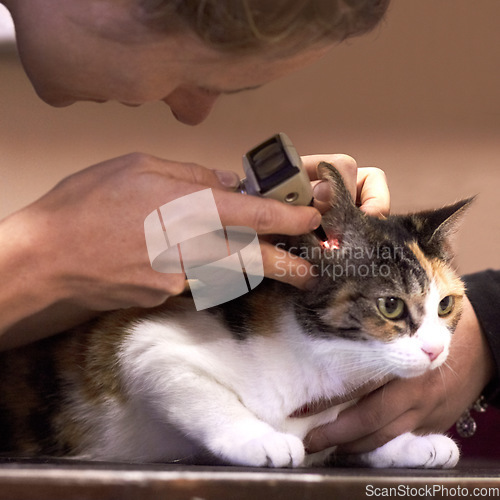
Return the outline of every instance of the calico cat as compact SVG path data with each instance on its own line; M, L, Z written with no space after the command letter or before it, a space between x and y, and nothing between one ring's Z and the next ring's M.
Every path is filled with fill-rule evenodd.
M296 411L307 404L344 394L364 383L389 376L414 377L443 365L448 354L451 336L459 320L464 287L450 266L451 252L447 240L470 199L442 209L412 215L383 218L368 217L356 207L337 170L323 162L319 168L332 187L334 204L322 219L329 243L324 244L312 234L277 240L278 247L309 259L318 278L315 290L304 292L277 281L266 280L251 293L211 309L197 312L190 297L175 297L153 310L128 309L107 314L76 329L0 355L0 452L10 455L72 457L95 460L158 462L221 463L251 466L292 467L322 463L326 454L305 455L303 440L310 429L333 420L350 402L298 419ZM358 463L375 467L453 467L460 457L456 444L447 436L403 434L375 451L358 456Z

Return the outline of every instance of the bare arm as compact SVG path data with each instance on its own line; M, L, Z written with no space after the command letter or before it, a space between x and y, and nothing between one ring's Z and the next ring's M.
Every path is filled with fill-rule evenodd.
M276 232L295 234L312 230L320 221L320 213L314 207L290 207L278 202L237 194L222 184L215 172L197 165L176 163L140 154L133 154L111 160L84 170L65 179L47 194L29 206L7 218L0 225L0 268L3 284L0 293L0 329L3 349L39 337L42 330L45 335L76 324L101 311L132 306L151 307L164 301L168 296L180 293L184 288L184 274L159 274L151 268L145 244L144 220L149 213L171 200L208 187L213 189L223 225L243 225L251 227L261 234ZM269 268L269 256L266 252L264 265Z
M301 234L313 230L320 222L320 213L314 207L293 207L274 201L233 193L238 176L227 172L223 175L197 165L172 162L141 154L132 154L95 165L65 179L43 197L0 223L0 269L3 285L0 290L0 348L9 348L71 327L107 310L132 306L151 307L182 291L185 284L184 275L162 274L152 270L145 247L144 220L151 211L172 200L207 187L213 188L218 210L223 224L248 226L263 234ZM276 264L284 255L267 242L261 243L265 275L278 278ZM355 197L358 171L355 161L343 155L333 155L337 167L349 179ZM306 287L310 277L301 273L293 273L294 266L304 266L305 261L290 258L290 276L278 276L298 287ZM309 165L314 178L315 167L312 159ZM386 183L378 175L375 184Z

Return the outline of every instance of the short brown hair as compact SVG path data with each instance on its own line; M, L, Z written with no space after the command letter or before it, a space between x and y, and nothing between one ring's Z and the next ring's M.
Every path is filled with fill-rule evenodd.
M352 36L363 34L374 28L384 15L390 0L141 0L141 16L144 21L157 29L173 32L189 29L208 45L218 50L235 53L255 52L272 49L293 51L323 42L340 41Z

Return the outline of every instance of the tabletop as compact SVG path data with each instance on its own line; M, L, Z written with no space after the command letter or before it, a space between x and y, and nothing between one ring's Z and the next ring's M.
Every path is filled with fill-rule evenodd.
M48 459L34 460L3 457L0 461L0 500L34 499L38 500L79 499L103 499L138 500L153 499L184 500L217 500L319 499L398 498L500 497L500 462L484 460L462 460L456 468L447 470L336 468L300 469L264 469L218 466L214 467L154 464L131 464Z

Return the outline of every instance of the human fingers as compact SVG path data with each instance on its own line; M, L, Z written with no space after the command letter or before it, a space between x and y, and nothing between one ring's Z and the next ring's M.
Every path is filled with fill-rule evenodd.
M386 426L357 440L346 443L335 444L332 440L332 436L328 425L317 428L314 433L305 437L304 444L308 453L315 453L334 446L336 447L335 453L340 456L345 455L351 455L365 453L378 448L402 434L410 432L414 429L416 417L413 412L409 412L396 418Z
M260 247L262 256L264 272L265 276L294 286L301 289L306 290L311 289L316 282L316 278L313 267L309 262L278 247L260 238Z
M357 169L356 161L352 157L342 154L319 154L315 155L302 156L303 164L313 184L314 205L322 214L330 208L333 201L331 198L332 194L330 187L326 181L322 181L317 168L322 161L333 165L339 172L342 176L345 184L354 199L356 195Z
M388 419L383 405L379 403L380 399L380 394L383 388L379 388L368 395L353 406L348 408L341 412L335 421L312 430L307 436L305 441L309 452L316 452L332 446L337 446L349 443L360 439L366 437L368 428L370 434L377 431L385 425L393 420L394 415L389 415ZM367 406L370 410L368 413L362 409Z
M275 200L229 192L214 190L214 195L221 220L224 226L246 226L252 228L259 234L271 234L300 235L313 231L321 224L321 215L315 207L292 206Z
M384 385L394 377L390 376L380 380L372 381L362 385L349 393L341 395L328 399L322 400L315 404L312 412L308 412L300 415L292 415L298 418L307 416L311 414L319 413L335 405L337 405L360 398L376 390Z
M274 200L245 195L233 192L239 183L239 178L237 174L230 171L214 171L192 163L177 164L157 158L140 155L141 168L143 172L149 169L166 176L170 179L179 181L179 191L183 184L185 189L189 185L201 187L205 186L214 188L214 195L221 220L224 225L239 225L253 228L260 234L280 234L295 235L304 234L317 228L321 222L321 217L316 208L292 206ZM130 161L137 161L133 155ZM145 162L150 164L145 166Z
M369 215L378 216L385 216L389 214L390 208L390 194L386 176L383 170L375 167L364 167L358 169L357 180L357 188L356 201L362 211Z
M134 165L143 172L152 172L162 174L170 179L174 179L196 185L201 185L214 188L223 189L234 190L239 186L240 182L239 176L236 172L229 170L218 170L210 169L194 163L181 163L168 160L142 153L132 153L122 157L122 161L126 164Z
M277 201L263 198L243 195L233 191L235 185L239 184L239 178L229 171L210 171L195 164L183 164L181 169L172 169L169 162L164 162L160 160L159 167L156 161L152 167L157 172L168 174L168 180L171 185L175 180L177 193L188 192L193 189L197 190L207 186L212 186L219 216L223 226L244 226L252 228L259 234L280 234L297 235L307 233L317 228L321 221L321 216L315 208L290 206ZM309 271L312 265L300 258L300 264L295 257L266 243L262 248L265 275L293 285L304 289L311 278ZM218 183L222 184L226 190L219 188ZM203 218L204 214L201 210L199 216Z
M341 412L336 421L312 431L308 437L308 446L311 451L318 451L330 446L337 445L342 453L362 453L379 447L403 433L414 431L418 428L425 428L427 432L445 431L456 419L456 414L448 415L446 377L437 370L413 379L396 379L367 395L354 405Z
M426 435L432 433L444 433L455 423L461 413L461 410L457 415L452 408L448 408L449 405L442 401L441 405L437 405L433 402L429 405L421 399L420 403L416 403L407 407L408 408L395 406L395 411L392 419L375 431L346 443L340 443L337 450L340 455L345 455L358 454L368 452L380 447L404 433L411 432L418 435ZM361 406L358 411L371 411L367 409ZM349 418L349 413L345 418Z
M253 228L260 234L278 234L297 235L307 233L317 228L321 222L321 216L315 208L292 206L273 200L235 193L233 188L239 184L239 176L231 171L214 171L193 163L177 163L142 154L131 154L121 159L122 163L128 164L139 170L143 179L149 173L155 174L154 183L148 179L143 190L147 188L150 194L149 201L154 192L156 198L168 187L172 192L174 186L179 196L208 187L214 188L213 192L215 197L218 210L223 225L239 225ZM166 182L160 181L163 176Z
M379 447L403 432L411 431L415 429L422 407L426 405L425 396L428 379L419 377L412 379L395 379L359 400L356 404L341 412L335 421L311 432L308 436L308 448L312 451L318 451L334 445L341 446L350 452L367 451ZM435 385L439 385L439 378L432 379ZM434 391L437 395L441 392L439 388ZM429 395L429 399L433 400L435 395ZM432 401L431 406L435 406L436 402Z
M354 197L356 193L357 173L358 168L355 159L350 156L343 154L316 154L304 156L302 158L303 165L307 172L311 181L321 180L321 177L318 171L318 165L322 162L329 163L335 167L343 177L345 185Z
M397 437L408 432L413 432L418 419L418 415L416 411L409 411L400 415L387 425L377 431L358 440L353 441L344 445L339 445L336 449L336 453L341 456L344 455L355 455L372 451L391 441Z
M331 155L312 155L303 157L303 163L312 181L319 181L314 184L313 192L316 206L322 214L329 208L332 202L331 197L331 191L326 181L321 181L317 171L318 164L322 161L332 164L341 174L347 187L359 208L369 215L378 216L388 215L390 210L390 194L385 173L381 169L374 167L357 167L356 161L349 155L333 154Z

